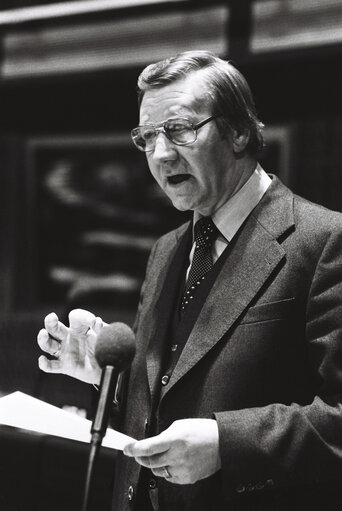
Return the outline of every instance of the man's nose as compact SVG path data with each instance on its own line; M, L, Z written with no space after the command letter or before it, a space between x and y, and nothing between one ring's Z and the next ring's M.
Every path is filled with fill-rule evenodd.
M176 151L175 146L167 137L164 132L159 132L156 138L154 151L152 156L155 161L160 161L171 160L176 159L177 155Z

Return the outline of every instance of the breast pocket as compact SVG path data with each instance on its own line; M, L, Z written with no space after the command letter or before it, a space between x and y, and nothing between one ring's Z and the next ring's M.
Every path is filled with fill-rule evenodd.
M288 299L273 302L269 302L250 307L241 321L240 325L265 322L285 320L290 318L294 314L295 298L290 298Z

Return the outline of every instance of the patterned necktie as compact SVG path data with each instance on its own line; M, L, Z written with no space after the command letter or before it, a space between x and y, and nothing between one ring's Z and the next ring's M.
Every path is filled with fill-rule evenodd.
M195 248L189 274L185 289L184 295L181 302L181 313L183 313L190 302L192 300L197 288L204 279L207 272L213 267L213 263L211 251L211 247L213 243L218 236L219 232L215 225L212 221L210 217L203 217L197 221L194 228L195 242Z

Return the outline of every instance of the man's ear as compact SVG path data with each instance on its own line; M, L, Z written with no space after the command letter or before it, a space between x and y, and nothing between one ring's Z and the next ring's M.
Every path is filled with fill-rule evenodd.
M235 130L233 130L233 148L235 153L239 153L243 151L246 147L249 141L250 135L249 129L242 132L238 132Z

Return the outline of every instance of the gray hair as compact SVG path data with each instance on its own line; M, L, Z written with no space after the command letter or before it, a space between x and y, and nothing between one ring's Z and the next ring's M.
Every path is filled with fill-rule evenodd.
M238 133L249 133L249 139L246 149L252 156L256 156L264 146L262 131L264 124L258 119L254 102L248 83L242 74L229 62L222 59L207 51L187 51L149 65L141 73L138 79L137 87L139 106L140 106L145 92L152 89L158 89L178 80L186 78L191 72L201 70L213 108L212 115L218 116L217 124L223 136L226 132L234 130Z

